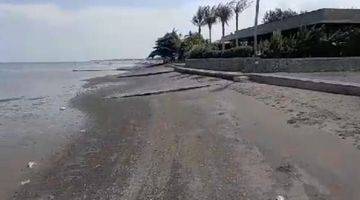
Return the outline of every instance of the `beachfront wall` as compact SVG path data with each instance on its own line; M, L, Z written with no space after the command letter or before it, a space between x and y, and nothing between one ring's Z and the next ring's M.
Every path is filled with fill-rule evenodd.
M234 71L246 73L260 73L283 72L319 72L342 71L360 71L360 57L338 57L334 58L294 58L272 59L250 58L219 58L197 59L187 59L185 67L190 68L199 69L203 69L219 71Z

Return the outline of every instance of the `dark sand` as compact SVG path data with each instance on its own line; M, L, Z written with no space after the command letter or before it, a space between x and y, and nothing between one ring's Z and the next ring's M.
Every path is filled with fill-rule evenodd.
M88 116L87 132L68 145L61 154L55 156L47 166L43 166L30 175L31 182L20 188L13 199L121 199L125 200L146 199L240 199L263 200L274 199L278 195L282 195L289 199L319 200L326 199L358 199L360 192L357 188L360 184L360 152L351 144L318 127L298 122L288 123L292 113L302 109L300 105L292 106L295 110L290 113L283 110L290 102L283 107L269 106L264 103L271 105L277 94L257 93L260 87L267 90L267 86L250 83L235 83L219 79L175 73L155 73L164 69L162 66L139 71L154 74L147 76L120 78L113 76L92 79L85 85L89 90L73 99L72 104ZM172 91L154 95L131 97L122 94L149 93L158 91ZM210 87L175 92L173 88L193 87L200 86L206 84ZM301 93L304 91L286 88L283 94ZM259 98L262 94L271 96L263 99ZM321 97L324 93L315 93Z

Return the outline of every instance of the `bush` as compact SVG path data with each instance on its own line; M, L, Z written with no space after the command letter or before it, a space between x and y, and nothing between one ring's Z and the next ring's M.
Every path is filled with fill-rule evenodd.
M287 58L294 57L296 53L296 38L292 37L287 38L282 36L280 32L275 32L270 40L271 41L264 41L260 42L260 44L259 48L262 53L261 57L268 58Z
M253 48L249 46L240 46L242 47L237 47L230 49L224 51L221 55L221 57L225 58L242 57L251 57L253 54Z
M346 35L344 38L343 43L341 43L337 45L342 47L342 54L345 56L360 56L360 29L358 28L350 30L344 35Z
M267 58L288 58L301 57L299 58L308 57L332 57L341 56L345 55L340 44L344 44L343 39L341 39L343 34L335 33L327 33L323 26L319 28L314 27L310 29L303 28L295 34L288 37L284 37L279 33L274 33L269 41L264 41L260 43L260 49L262 53L262 57Z
M230 49L224 51L218 50L215 46L203 45L196 45L198 46L194 46L190 52L188 58L224 58L243 57L251 57L253 54L253 48L249 46L238 47Z
M199 44L201 45L196 45L192 47L192 48L188 53L187 57L190 58L205 58L205 56L209 56L213 53L212 52L216 50L216 47L212 45L208 44Z

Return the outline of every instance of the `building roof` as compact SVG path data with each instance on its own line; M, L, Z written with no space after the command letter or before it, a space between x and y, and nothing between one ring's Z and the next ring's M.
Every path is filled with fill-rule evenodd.
M258 27L258 35L263 35L271 33L275 31L291 30L303 26L307 26L319 24L360 24L360 9L321 9L309 12L308 12L291 17L278 21L260 25ZM224 41L246 38L254 36L254 27L247 28L237 31L233 34L228 35L223 38Z

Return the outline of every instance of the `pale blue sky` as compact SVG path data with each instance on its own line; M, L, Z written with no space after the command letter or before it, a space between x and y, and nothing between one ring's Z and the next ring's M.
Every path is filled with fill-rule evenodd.
M63 8L72 9L78 9L83 7L94 6L115 6L138 7L167 7L187 3L192 1L190 0L0 0L0 3L23 4L49 4L47 3L55 4Z
M27 61L65 61L118 58L142 58L147 56L151 50L156 38L175 28L180 32L185 33L197 30L190 22L193 14L199 5L215 4L224 0L90 0L0 0L0 62ZM290 8L296 10L312 10L322 8L349 8L353 7L360 8L360 0L302 0L298 1L280 0L261 0L261 16L267 10L275 7ZM240 27L247 27L253 25L254 7L250 7L240 18ZM219 40L221 33L220 25L215 25L213 36ZM234 31L235 26L232 20L227 28L227 33ZM208 32L204 27L203 35L207 38Z

